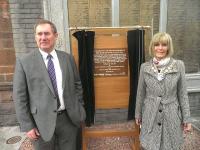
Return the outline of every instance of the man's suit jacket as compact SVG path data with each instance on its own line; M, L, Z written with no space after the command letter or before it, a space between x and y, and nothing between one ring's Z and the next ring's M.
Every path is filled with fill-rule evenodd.
M26 54L24 57L17 58L13 84L13 98L15 102L15 105L17 117L20 124L21 131L25 131L26 132L36 127L39 131L42 137L45 141L49 141L53 135L55 128L56 124L57 112L57 102L56 98L46 67L41 54L38 50ZM77 70L73 56L61 51L56 51L62 71L63 81L62 85L63 87L63 94L65 107L69 117L74 125L79 126L80 122L84 121L85 117L85 111L83 107L82 92L82 88L80 79Z

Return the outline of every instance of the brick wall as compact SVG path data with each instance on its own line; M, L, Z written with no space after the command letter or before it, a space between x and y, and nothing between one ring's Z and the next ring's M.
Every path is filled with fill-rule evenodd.
M14 40L14 44L16 56L20 55L24 53L29 52L36 49L36 44L34 38L34 33L33 29L34 25L38 19L43 18L43 12L42 1L40 0L9 0L10 6L10 13L12 20L13 36Z
M0 126L7 126L16 125L17 123L16 115L14 105L12 98L12 84L5 84L0 86Z
M12 29L11 21L9 13L9 5L7 0L1 0L0 3L0 83L3 83L12 82L13 72L13 65L15 62L15 54L13 42Z
M199 43L200 35L200 1L198 0L194 0L190 1L186 0L169 0L168 15L168 23L167 30L171 35L172 36L175 50L175 57L181 59L185 62L186 68L186 72L196 72L200 71L200 41Z
M194 117L200 117L200 93L199 93L193 92L195 93L189 93L190 105L191 116Z
M3 124L11 125L16 124L16 119L13 102L12 99L12 84L14 68L15 60L15 54L13 40L13 34L12 29L11 20L9 12L9 5L8 0L1 0L0 3L0 126L5 125Z
M40 0L1 0L0 3L0 126L16 125L17 122L16 117L13 100L12 99L12 84L14 68L15 60L15 55L20 55L21 53L25 53L35 49L36 45L35 44L33 31L33 27L37 19L41 18L42 14L42 6Z

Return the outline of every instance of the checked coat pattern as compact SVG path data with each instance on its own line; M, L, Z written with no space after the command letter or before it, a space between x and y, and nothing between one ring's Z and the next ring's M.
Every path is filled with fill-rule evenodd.
M189 122L190 116L188 95L187 94L185 76L185 69L184 64L182 61L171 58L171 59L168 65L172 63L174 64L168 73L165 74L165 78L160 81L157 78L155 73L152 68L153 67L152 60L141 65L140 75L139 80L137 94L136 109L135 114L135 118L142 118L142 123L141 128L140 139L142 147L146 150L179 150L183 142L183 134L182 123Z

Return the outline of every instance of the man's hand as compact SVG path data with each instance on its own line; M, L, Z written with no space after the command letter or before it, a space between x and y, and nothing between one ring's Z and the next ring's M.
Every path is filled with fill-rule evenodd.
M192 123L184 123L183 125L183 129L184 133L191 132L192 127L191 124Z
M26 133L27 137L28 137L33 140L37 140L38 139L40 135L38 130L35 128L32 129Z

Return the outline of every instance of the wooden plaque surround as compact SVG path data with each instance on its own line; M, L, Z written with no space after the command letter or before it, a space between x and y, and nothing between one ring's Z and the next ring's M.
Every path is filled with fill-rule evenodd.
M102 77L96 76L94 77L95 97L95 109L103 109L124 108L128 108L129 98L129 70L128 68L128 72L126 75L122 76L106 76ZM87 150L88 138L110 136L110 137L115 136L128 136L132 137L134 141L132 145L132 149L139 150L139 128L135 123L133 120L131 123L131 127L129 128L119 128L121 129L107 127L109 128L107 129L101 129L101 127L87 127L83 125L82 128L82 133L83 139L82 148L83 150ZM128 29L108 29L104 28L106 29L98 29L90 30L95 32L94 49L127 49L127 33ZM78 66L78 44L76 39L72 36L71 37L72 54L74 55L76 62ZM74 29L71 33L76 32Z

